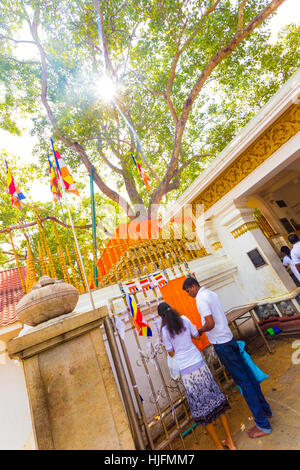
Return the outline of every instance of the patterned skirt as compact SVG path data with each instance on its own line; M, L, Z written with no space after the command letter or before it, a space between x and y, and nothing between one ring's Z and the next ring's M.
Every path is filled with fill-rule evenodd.
M194 422L204 425L204 426L213 422L230 407L227 398L222 392L212 375L206 363L201 363L189 367L181 371L181 376L187 398Z

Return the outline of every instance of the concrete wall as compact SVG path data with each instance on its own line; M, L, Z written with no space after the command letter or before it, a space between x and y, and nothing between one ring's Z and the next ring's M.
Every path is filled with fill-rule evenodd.
M6 350L6 344L0 340L0 450L33 450L35 447L29 405L24 375L21 363L15 360L11 360L8 356Z

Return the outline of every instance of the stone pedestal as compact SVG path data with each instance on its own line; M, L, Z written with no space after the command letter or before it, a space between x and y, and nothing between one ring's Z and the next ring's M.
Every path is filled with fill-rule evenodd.
M108 358L100 329L100 325L107 313L106 306L84 313L70 313L45 322L31 329L23 336L15 338L8 343L8 353L11 358L17 358L23 362L25 376L37 449L50 450L62 450L135 449L127 419Z

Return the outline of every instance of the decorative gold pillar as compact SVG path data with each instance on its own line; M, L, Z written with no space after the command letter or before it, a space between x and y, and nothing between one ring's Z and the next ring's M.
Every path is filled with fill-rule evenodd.
M30 247L29 243L27 241L27 263L26 267L27 267L26 287L26 292L28 293L32 287L37 281L37 277L34 264L33 256Z
M66 250L68 261L70 267L72 272L72 276L73 280L72 285L74 285L80 293L81 291L82 293L82 285L79 284L76 273L71 256L67 244L66 246Z
M42 223L40 220L37 210L35 210L38 227L40 236L40 242L44 244L44 252L45 252L49 262L51 274L52 277L55 278L57 277L54 263L51 251L48 245L46 237L44 228Z
M94 262L97 267L98 279L98 285L99 287L103 287L105 284L103 280L103 277L99 267L98 266L98 262L95 251L93 245L93 243L90 243L90 246L91 252L93 256ZM101 253L99 253L99 260L101 256Z
M45 275L49 276L48 268L47 263L44 256L41 243L39 241L38 244L38 248L39 262L41 269L42 275L45 276Z
M277 234L275 232L267 220L264 216L260 211L260 210L256 208L254 211L253 215L259 226L267 238L269 238Z
M24 294L26 292L26 288L24 282L21 272L19 263L17 255L13 241L12 235L11 234L10 227L7 227L6 229L9 235L10 240L12 247L15 259L18 272L20 280Z
M104 280L106 276L107 281L106 284L113 283L114 283L114 277L111 271L108 267L103 256L103 264L106 271L106 273L104 276ZM106 247L103 241L101 240L97 240L97 244L100 254L102 251L102 255L103 255L106 249Z
M92 263L90 261L88 257L88 255L85 245L84 247L83 245L82 250L84 256L87 268L87 278L89 285L90 289L91 289L90 285L94 284L94 280Z
M167 263L165 263L165 260L162 254L160 247L160 240L158 239L149 239L151 246L154 253L159 267L158 269L163 269L163 270L167 268ZM159 255L160 258L158 258L157 254L157 250ZM166 274L167 276L167 273Z
M125 246L125 244L121 243L121 239L120 239L118 234L116 232L116 238L119 244L119 247L122 253L122 257L123 257L126 268L129 274L129 276L127 275L125 278L125 279L129 277L131 280L132 278L133 280L134 276L130 262L128 261L127 254L128 247Z
M56 225L54 220L52 220L52 223L54 230L55 235L57 242L58 253L60 262L61 270L62 270L65 282L70 283L71 285L71 281L67 268L64 255L63 252L64 251L62 246L61 242Z
M80 258L77 247L76 243L74 243L74 248L76 260L77 260L77 264L79 271L82 287L79 291L84 292L88 290L88 285L87 287L86 282L84 276L84 267L81 263Z
M169 266L174 276L176 276L176 272L174 268L173 264L170 259L169 254L169 253L166 252L170 250L168 248L165 240L162 238L162 234L163 233L159 232L159 240L161 244L162 258L165 260L163 261L167 260L168 268ZM168 256L166 255L168 254Z

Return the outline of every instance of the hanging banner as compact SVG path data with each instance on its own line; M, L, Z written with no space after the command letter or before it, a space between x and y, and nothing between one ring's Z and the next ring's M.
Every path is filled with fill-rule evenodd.
M153 283L156 287L156 284L159 288L164 286L169 283L168 282L163 272L157 272L159 273L155 273L152 275Z
M143 292L146 291L151 290L153 288L153 284L150 277L146 276L144 276L138 280L139 286L142 288Z
M132 281L122 284L122 288L125 293L132 294L138 292L143 292L151 290L155 287L162 287L168 284L167 278L166 278L165 274L161 271L148 276L144 276L134 281Z
M123 284L123 288L125 293L130 294L137 292L140 290L138 284L134 281L126 283Z

